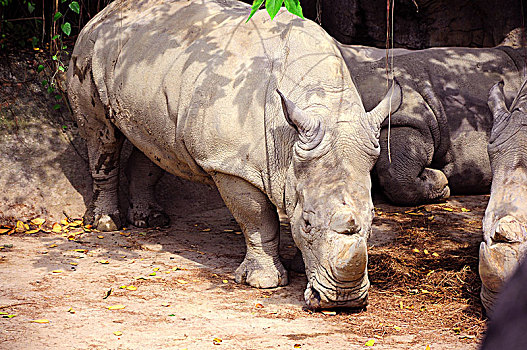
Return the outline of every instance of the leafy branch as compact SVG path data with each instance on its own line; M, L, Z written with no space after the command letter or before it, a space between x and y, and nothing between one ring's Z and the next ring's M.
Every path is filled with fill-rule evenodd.
M272 21L284 3L287 10L291 13L298 16L303 19L304 19L301 6L300 5L299 0L265 0L265 7ZM251 12L246 22L248 22L255 13L263 4L264 0L254 0L253 4L251 8Z

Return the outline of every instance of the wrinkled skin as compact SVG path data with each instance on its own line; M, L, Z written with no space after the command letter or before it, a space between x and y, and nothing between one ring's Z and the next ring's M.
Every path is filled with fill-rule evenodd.
M513 273L527 253L527 89L525 85L509 109L506 104L503 92L503 83L498 83L490 90L488 105L493 114L494 124L491 132L488 149L493 178L490 198L483 221L483 241L480 247L479 269L482 282L481 299L487 311L491 311L496 297L505 282Z
M368 289L366 241L370 233L373 214L369 174L379 154L379 126L391 110L395 112L401 101L400 87L395 83L381 102L369 112L365 111L340 52L331 38L316 24L296 18L282 10L271 23L266 12L257 12L248 24L244 23L251 7L238 2L220 1L147 1L115 1L88 23L78 37L68 72L68 94L80 128L87 142L93 186L93 201L85 217L100 230L113 230L121 226L121 216L117 199L120 148L125 137L137 148L127 169L131 179L129 220L140 226L164 221L164 215L154 202L153 187L161 171L150 164L184 178L216 185L223 199L244 232L247 248L245 259L235 272L236 281L260 288L270 288L287 284L288 276L279 258L279 224L277 209L284 211L289 217L295 242L302 252L309 282L305 297L309 307L366 306Z
M526 60L525 50L505 47L487 48L450 48L446 47L414 51L402 49L393 50L393 72L403 90L403 101L400 108L391 117L390 139L388 144L388 121L384 123L381 132L381 153L374 170L375 176L384 192L390 200L399 205L416 205L444 200L452 194L480 194L489 192L492 176L487 150L487 146L493 121L486 102L490 88L498 81L503 80L505 100L510 104L520 87ZM366 108L378 103L379 95L386 86L386 53L384 49L338 44Z

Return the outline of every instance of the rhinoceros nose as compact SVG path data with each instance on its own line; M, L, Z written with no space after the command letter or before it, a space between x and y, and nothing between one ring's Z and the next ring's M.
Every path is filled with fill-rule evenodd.
M357 222L357 220L353 212L349 210L342 210L335 213L332 217L330 221L330 229L337 233L348 234L357 234L360 230L360 226Z

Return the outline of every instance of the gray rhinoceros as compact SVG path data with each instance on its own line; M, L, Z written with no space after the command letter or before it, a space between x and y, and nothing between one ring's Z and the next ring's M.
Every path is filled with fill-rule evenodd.
M68 70L68 94L79 126L87 142L91 175L93 179L93 201L85 217L98 229L113 230L121 225L117 198L120 148L125 137L160 168L183 178L216 185L223 199L244 232L247 248L246 257L235 273L236 281L263 288L285 285L288 281L287 273L279 259L279 224L277 208L285 211L291 223L293 237L304 256L308 282L305 297L308 307L361 307L366 304L368 289L366 240L370 232L373 213L369 173L379 154L378 133L385 116L400 105L400 88L396 85L376 108L367 114L336 43L315 23L298 19L282 10L272 22L264 12L259 12L247 23L249 5L227 0L187 1L130 0L113 2L89 22L79 35ZM145 157L136 152L128 169L132 173L131 210L139 207L144 219L157 210L152 195L152 178L157 178Z
M488 104L493 115L494 123L491 131L488 150L492 172L492 181L491 194L483 221L483 241L480 246L479 270L482 282L481 299L488 310L492 309L497 293L527 254L527 79L516 97L508 109L503 92L503 83L496 84L490 91ZM525 294L525 289L520 292Z
M492 86L501 80L505 82L505 99L510 103L517 93L522 81L527 58L524 50L505 47L491 48L435 48L416 51L395 48L393 61L394 73L403 90L403 100L400 108L391 116L390 145L387 140L388 129L386 120L381 131L381 154L375 166L376 175L383 190L390 200L398 204L415 205L447 198L451 194L470 194L489 193L492 176L487 151L488 141L493 122L487 103L488 93ZM377 94L384 90L386 83L386 50L359 46L351 46L338 44L366 108L379 102Z
M483 49L461 48L436 48L417 51L398 49L393 50L394 74L403 89L403 100L399 109L391 117L389 130L386 121L381 131L381 153L374 170L384 193L396 204L415 205L445 199L451 194L469 194L488 193L493 176L487 152L487 148L493 124L492 114L486 104L490 88L499 81L504 81L504 92L501 96L509 105L519 91L524 75L527 59L525 50L500 47ZM378 102L378 95L386 84L386 71L385 50L359 46L351 46L338 44L366 108ZM482 300L485 307L490 308L495 294L504 279L510 276L510 264L517 264L517 259L496 258L500 254L512 254L514 245L503 246L503 251L498 243L504 239L490 233L501 216L486 220L482 252L487 251L484 247L493 247L490 255L482 253L480 264L486 268L479 271L483 282ZM499 180L493 180L494 199L489 206L504 200L503 207L515 214L512 202L500 190L516 196L518 192L509 185L494 185ZM497 148L491 155L493 162L502 164L501 168L508 176L522 170L504 166L512 160L505 149ZM524 223L524 217L516 217Z

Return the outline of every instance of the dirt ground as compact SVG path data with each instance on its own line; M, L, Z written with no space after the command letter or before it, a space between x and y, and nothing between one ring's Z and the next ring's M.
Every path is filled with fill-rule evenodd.
M306 283L306 275L290 272L290 285L276 289L260 290L234 283L233 274L244 255L243 235L214 188L186 182L167 175L157 187L158 198L173 220L169 228L147 230L131 229L109 233L89 232L71 227L69 233L60 232L14 233L0 236L0 349L249 349L367 349L366 342L380 349L476 349L485 328L479 296L478 249L481 238L481 222L488 196L455 197L445 203L411 208L394 207L377 198L373 233L369 241L370 305L363 311L310 312L304 309L303 293ZM17 220L46 219L45 228L69 216L73 218L81 216L89 199L90 180L87 172L85 149L66 108L56 111L49 107L50 99L40 88L39 79L27 74L38 62L32 55L22 59L0 59L0 189L0 225L13 225ZM282 226L281 254L286 264L296 251L286 222ZM126 190L122 187L123 207L126 203Z

